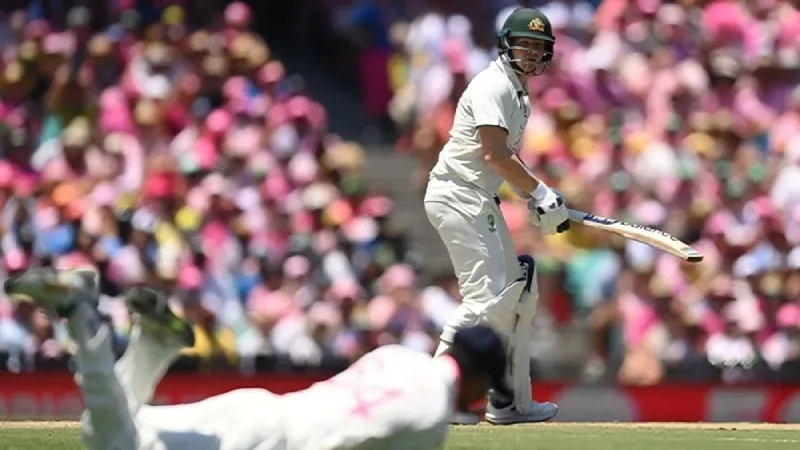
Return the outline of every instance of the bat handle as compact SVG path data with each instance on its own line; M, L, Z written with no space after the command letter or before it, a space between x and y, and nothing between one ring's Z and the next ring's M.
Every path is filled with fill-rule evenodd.
M582 223L587 215L589 215L589 213L577 210L572 209L568 209L568 216L571 221L576 222Z

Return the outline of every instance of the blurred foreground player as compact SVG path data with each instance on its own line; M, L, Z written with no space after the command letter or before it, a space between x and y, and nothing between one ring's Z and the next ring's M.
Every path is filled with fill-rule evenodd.
M455 408L462 408L485 395L487 388L507 395L511 393L504 383L506 367L503 340L488 327L465 328L456 334L448 352L437 359L401 346L384 346L366 355L341 374L302 391L280 396L263 389L239 389L195 403L170 406L148 406L156 386L181 349L194 343L191 327L170 311L164 295L146 288L133 289L126 296L126 302L136 318L129 345L123 357L115 364L111 346L111 330L98 319L96 308L98 294L96 274L90 271L57 271L53 269L36 269L4 281L5 292L16 302L34 301L54 317L66 318L68 328L77 346L78 371L76 380L82 392L86 409L82 418L82 433L87 447L92 450L212 450L252 450L403 449L426 450L440 447L446 438L449 418Z

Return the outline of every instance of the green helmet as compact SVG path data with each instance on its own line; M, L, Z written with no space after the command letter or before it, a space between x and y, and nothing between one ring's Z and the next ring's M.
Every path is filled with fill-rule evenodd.
M549 65L554 55L555 37L553 33L552 26L547 16L537 9L533 8L520 8L513 11L505 21L497 36L497 44L500 55L510 64L515 71L527 75L540 75ZM525 38L536 39L544 42L544 53L533 70L525 71L518 66L519 59L514 59L511 51L514 38Z

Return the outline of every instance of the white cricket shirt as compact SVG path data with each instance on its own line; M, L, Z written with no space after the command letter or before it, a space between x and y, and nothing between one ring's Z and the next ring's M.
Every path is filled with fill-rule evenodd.
M314 384L306 390L280 396L263 389L238 389L194 403L168 406L143 406L136 418L141 450L433 450L440 447L447 435L449 418L454 410L459 381L459 368L449 355L434 359L428 355L399 345L391 345L379 348L367 354L345 371L328 380Z
M496 192L505 180L485 163L477 129L481 126L500 126L508 131L506 144L510 152L517 153L520 147L523 134L530 112L529 98L517 75L510 66L498 58L472 80L458 102L450 138L439 155L439 160L431 172L430 179L434 182L437 178L448 179L454 175L492 194ZM435 182L428 186L435 189Z
M457 393L459 371L453 359L447 356L435 359L426 354L398 345L388 345L370 352L345 371L329 380L314 385L306 390L283 396L283 416L288 450L331 450L335 449L362 450L432 450L438 448L445 440L448 428L448 421L453 411Z

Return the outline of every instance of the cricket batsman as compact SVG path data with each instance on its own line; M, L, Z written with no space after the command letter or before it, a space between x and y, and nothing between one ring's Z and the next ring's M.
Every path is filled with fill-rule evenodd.
M126 305L134 313L135 323L127 350L116 364L111 347L111 330L100 321L96 306L98 294L96 273L89 271L62 271L46 268L32 270L3 282L6 293L14 302L27 301L37 302L50 316L66 318L67 327L77 346L77 383L83 395L85 407L81 426L85 444L91 450L344 450L352 449L431 450L441 447L446 437L449 418L455 408L463 408L482 397L489 388L510 395L510 388L505 385L506 359L502 340L490 327L480 326L464 329L454 335L446 354L437 358L400 346L384 346L366 355L341 374L298 392L280 396L263 389L239 389L194 403L169 406L148 406L156 386L181 349L194 344L191 327L171 311L163 294L147 288L138 288L126 293Z
M546 235L565 232L570 224L565 203L559 195L529 171L517 155L530 112L527 83L529 77L540 75L546 70L554 55L555 39L549 19L536 8L521 8L512 12L497 35L499 57L471 81L458 103L450 136L430 174L424 201L427 216L446 246L458 280L463 301L444 328L436 355L445 354L453 344L455 333L474 324L488 324L503 337L508 349L507 381L514 395L507 397L491 391L485 417L492 424L503 424L544 421L556 416L557 406L551 403L538 403L532 400L529 345L538 298L536 267L533 258L527 255L517 256L511 236L500 209L496 192L505 180L519 196L527 199L532 221Z

